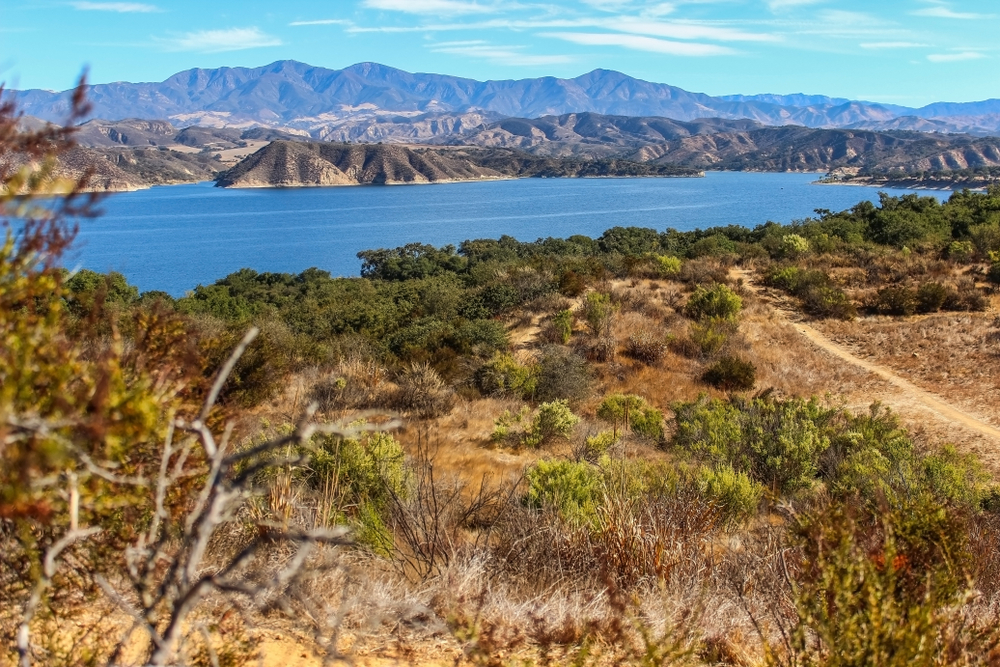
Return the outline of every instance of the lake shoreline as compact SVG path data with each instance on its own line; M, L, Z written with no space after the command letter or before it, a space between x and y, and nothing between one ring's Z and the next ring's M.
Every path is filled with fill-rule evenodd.
M689 230L731 225L752 228L769 220L786 223L814 215L814 209L846 210L863 199L878 202L875 189L813 187L814 174L716 171L701 178L529 178L463 182L464 187L418 188L376 187L216 189L211 181L177 186L161 186L102 199L105 216L82 222L78 239L66 261L67 267L89 268L99 272L119 271L142 290L161 290L178 297L199 284L209 284L241 268L250 267L259 272L298 273L313 266L344 277L360 274L359 251L418 243L442 246L470 239L510 236L526 242L548 237L563 238L578 234L595 238L615 226Z

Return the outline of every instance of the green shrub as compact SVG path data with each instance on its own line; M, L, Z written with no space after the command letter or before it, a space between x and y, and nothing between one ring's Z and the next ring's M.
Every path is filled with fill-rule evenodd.
M586 284L583 278L576 272L570 269L566 269L561 275L559 281L559 292L564 295L570 297L577 297L584 293L586 289Z
M718 507L724 523L732 525L742 522L755 516L764 493L764 487L742 472L735 471L731 466L723 465L717 468L703 467L699 473L697 481L702 494Z
M552 322L553 326L559 337L562 344L565 345L569 343L572 337L574 318L573 312L567 309L561 311L554 316Z
M596 462L602 457L620 440L614 431L604 431L595 435L585 438L583 455L584 459L592 462Z
M112 271L105 275L88 269L81 269L75 273L66 281L67 301L71 311L77 315L82 315L89 311L98 295L107 304L130 305L136 302L139 298L139 291L137 287L129 284L125 276L118 272Z
M309 356L308 341L293 334L285 324L279 320L257 321L260 333L239 359L224 386L221 398L226 403L243 407L253 407L273 398L284 388L287 379ZM234 325L227 328L219 334L202 341L203 349L209 368L217 368L222 365L245 334L244 325Z
M800 399L779 400L768 397L725 401L703 397L694 402L674 404L676 429L673 441L674 446L711 462L714 466L728 465L751 476L754 480L783 493L811 487L819 477L821 456L831 443L823 425L835 413L821 409L816 401L804 401Z
M568 439L581 419L572 413L567 400L556 400L548 403L542 403L539 407L528 431L522 439L522 445L530 447L537 447L557 439Z
M583 306L582 314L591 332L595 336L605 335L609 332L613 316L617 309L612 303L609 295L601 292L591 292L586 295Z
M494 320L481 320L466 321L456 328L451 338L454 349L462 353L484 357L509 348L509 337L506 329L501 322Z
M523 426L530 415L531 411L529 407L525 407L515 414L506 409L494 422L494 428L491 434L491 440L499 444L501 444L515 439L519 441L524 430Z
M1000 285L1000 251L991 251L989 254L991 264L987 272L987 277L989 281L995 285Z
M734 357L725 356L721 358L706 370L703 376L705 382L723 391L747 391L753 389L756 383L756 367L750 362Z
M792 259L798 258L811 252L812 248L809 240L797 234L788 234L783 236L779 248L779 256Z
M969 263L975 257L976 247L971 241L953 241L948 247L947 254L950 259L962 264Z
M796 547L805 566L796 582L794 599L797 621L789 633L787 664L850 667L857 665L885 665L889 667L990 664L989 657L997 639L995 629L969 620L957 607L966 597L961 538L962 526L943 511L924 506L885 512L874 517L858 517L842 506L831 506L797 519ZM913 542L907 536L915 523L923 526L917 532L932 539Z
M734 319L742 308L742 299L724 284L717 283L709 288L700 287L693 293L685 307L685 313L694 320L701 320L713 318L728 319Z
M592 380L589 366L584 359L571 350L557 346L548 346L543 349L537 366L535 399L543 402L566 398L570 403L584 399L589 393Z
M857 314L854 306L844 291L835 285L829 275L819 270L804 270L794 266L787 266L775 269L765 276L764 281L767 285L781 289L799 298L802 302L804 310L811 315L822 318L835 318L847 320L853 319Z
M796 295L799 286L803 280L804 271L795 266L785 266L773 270L765 276L764 281L766 285L778 288Z
M707 318L695 323L690 326L690 339L700 352L702 356L713 356L723 348L731 336L736 330L735 324L732 320L721 318Z
M991 252L1000 251L1000 225L995 224L985 224L970 226L969 231L970 239L980 257L989 257Z
M596 516L596 506L599 501L601 485L600 476L596 468L589 463L560 460L541 460L529 469L525 475L528 485L525 501L531 507L539 509L546 508L555 509L566 522L579 525L590 523Z
M599 406L596 413L598 418L612 424L615 437L620 432L626 432L630 430L635 433L658 441L663 438L663 413L649 405L645 399L637 395L614 394L606 397Z
M402 446L388 433L374 433L359 439L342 439L331 436L317 436L310 451L309 483L315 490L332 489L338 494L333 498L335 514L342 514L355 529L355 536L358 542L385 554L392 544L392 536L383 519L393 496L406 497L410 478Z
M938 312L944 304L948 295L948 290L944 285L934 282L926 282L919 287L916 294L917 308L917 312L926 313Z
M497 353L492 359L481 366L476 372L474 377L477 387L484 395L528 399L534 397L538 384L539 368L535 365L521 365L510 353Z
M857 314L857 309L845 292L837 287L827 286L810 286L802 291L801 298L804 310L809 314L821 318L834 318L844 320L853 320Z
M989 497L993 490L990 473L986 472L975 455L964 455L958 452L953 445L946 445L940 450L924 457L922 461L923 475L934 497L955 504L974 509L980 507L985 499Z
M916 311L918 304L917 294L911 288L901 287L887 287L880 290L870 302L871 309L880 314L903 316L913 315Z
M667 278L677 277L680 273L683 265L682 261L679 257L658 255L655 258L658 271L660 276Z

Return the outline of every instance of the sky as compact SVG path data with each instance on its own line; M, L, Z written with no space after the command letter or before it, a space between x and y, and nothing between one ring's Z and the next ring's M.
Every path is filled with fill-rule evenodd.
M481 80L577 76L597 68L617 70L638 78L710 94L803 93L915 106L941 101L973 101L999 97L1000 3L996 0L270 0L146 0L121 2L98 0L0 0L0 80L13 88L67 89L86 68L90 83L160 81L177 72L195 67L260 66L288 58L336 70L358 62L373 61L410 71L457 75Z

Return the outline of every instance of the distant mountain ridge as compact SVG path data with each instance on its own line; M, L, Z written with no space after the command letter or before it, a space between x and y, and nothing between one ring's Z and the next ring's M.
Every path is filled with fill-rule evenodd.
M115 120L127 118L168 119L174 124L242 128L262 126L303 130L315 138L349 139L351 130L339 131L345 122L372 121L388 114L425 121L437 115L481 115L485 121L505 117L535 118L585 112L621 116L658 116L685 122L705 118L746 119L773 126L796 125L815 128L855 127L876 129L894 123L894 129L915 129L927 120L938 121L937 128L979 134L1000 133L1000 100L966 103L936 103L920 109L845 100L818 95L736 95L717 97L641 80L610 70L599 69L569 80L552 77L516 80L482 81L438 74L416 74L374 63L360 63L337 71L290 60L255 68L231 67L186 70L157 83L116 83L92 85L89 91L94 117ZM16 91L14 95L24 113L58 123L68 110L68 94L41 90ZM438 135L469 131L469 123L463 121L433 132Z

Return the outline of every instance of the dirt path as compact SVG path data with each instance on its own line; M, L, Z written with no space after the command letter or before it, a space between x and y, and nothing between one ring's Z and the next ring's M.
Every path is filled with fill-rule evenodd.
M844 361L871 373L890 383L900 391L908 406L919 406L936 414L941 418L960 425L983 436L1000 442L1000 430L976 417L946 402L936 395L923 389L893 372L890 368L872 363L856 356L847 349L832 341L819 331L805 323L792 320L788 312L772 304L775 315L807 338L814 345ZM745 287L756 294L760 295L760 289L753 281L753 275L747 270L739 269L734 272L737 278L742 278Z

